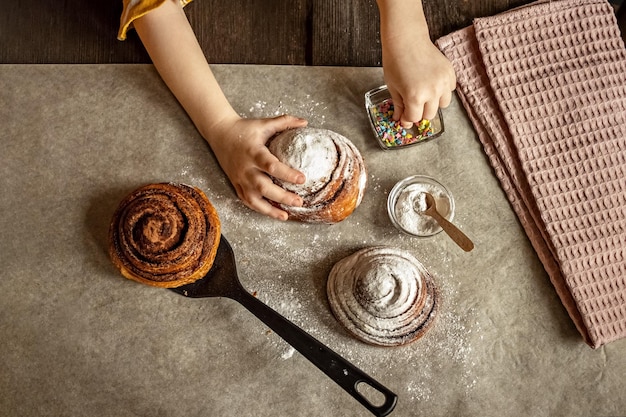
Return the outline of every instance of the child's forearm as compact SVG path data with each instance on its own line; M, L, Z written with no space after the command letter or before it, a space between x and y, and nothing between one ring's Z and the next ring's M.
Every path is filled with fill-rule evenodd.
M429 38L429 33L426 19L424 14L421 0L377 0L380 17L381 42L384 44L393 41L396 37L405 36L407 31L412 32L412 36L416 35Z
M198 43L194 33L181 7L175 2L168 0L165 4L138 19L134 22L135 28L161 77L186 111L204 138L208 140L213 127L227 119L238 117L221 90Z
M421 0L377 0L380 13L382 54L385 81L388 87L394 103L394 120L399 121L406 129L424 118L429 119L435 117L438 108L447 106L451 99L451 92L455 87L455 75L451 64L431 41L423 10Z

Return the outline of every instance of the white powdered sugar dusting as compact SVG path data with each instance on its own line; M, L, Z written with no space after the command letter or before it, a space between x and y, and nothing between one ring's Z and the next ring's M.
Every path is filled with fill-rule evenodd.
M307 177L305 184L291 184L277 179L273 180L282 187L299 195L303 201L303 205L299 207L281 204L280 207L294 218L309 222L335 223L344 219L360 204L366 186L367 176L363 159L358 149L350 140L336 132L326 129L305 127L283 131L268 143L269 150L282 162L305 173ZM357 199L352 198L355 191Z
M411 237L394 233L392 228L377 234L373 233L354 239L354 231L344 233L343 224L327 225L277 221L258 214L245 207L232 190L228 193L228 179L216 175L209 182L205 176L191 174L203 171L192 163L183 167L178 178L181 182L201 188L207 195L219 214L222 224L222 231L233 247L240 279L245 288L266 304L358 367L382 382L399 395L401 401L418 403L436 400L453 388L460 395L470 396L477 383L474 370L477 360L473 342L480 336L481 330L475 304L465 302L458 288L458 282L450 272L451 255L445 250L421 250ZM370 246L382 239L389 239L401 246L414 246L412 251L431 274L439 291L441 302L432 328L417 341L398 347L381 347L369 345L354 338L337 322L330 309L326 296L326 275L338 259L337 253L349 255L349 248ZM267 339L263 348L280 361L290 360L299 353L259 321L259 333ZM380 179L370 176L370 191L382 188ZM394 385L395 375L405 381L410 374L409 383ZM439 376L443 373L454 376L454 381L443 380ZM351 222L350 229L361 229L360 222ZM259 264L263 264L263 277L257 274Z
M280 181L281 186L288 190L299 194L304 197L309 194L318 192L329 180L338 163L338 158L334 142L326 130L308 128L299 130L286 132L272 140L268 146L271 152L281 161L289 166L302 172L306 178L304 184L296 184Z
M249 107L247 112L240 113L241 117L256 118L265 118L274 117L287 114L307 119L310 125L320 127L324 125L326 120L324 112L328 110L328 105L324 102L313 100L308 93L304 99L299 99L285 95L284 97L276 102L258 101L254 103Z
M394 208L395 212L396 220L401 227L405 230L416 235L427 235L432 234L441 229L438 223L430 216L423 213L427 209L425 193L430 193L434 197L437 210L445 219L450 215L450 201L447 195L437 185L416 183L408 186L401 190L398 196L396 204Z
M362 249L336 263L330 273L328 280L328 297L333 313L348 330L366 342L383 346L395 346L408 343L422 336L428 328L435 314L436 297L431 278L421 263L408 252L393 247L377 246Z

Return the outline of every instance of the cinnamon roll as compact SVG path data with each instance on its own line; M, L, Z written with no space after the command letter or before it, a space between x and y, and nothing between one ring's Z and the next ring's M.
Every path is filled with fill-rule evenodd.
M432 324L437 312L439 297L437 289L430 274L420 262L408 252L392 247L377 246L360 250L338 261L331 270L327 283L327 294L331 310L339 322L355 337L367 343L382 346L397 346L409 343L422 337Z
M220 222L216 211L206 196L200 189L181 184L161 183L143 186L132 192L121 201L112 218L109 233L109 253L114 264L125 277L149 285L169 288L181 286L195 281L205 276L211 267L215 258L220 238Z
M290 219L307 222L336 223L348 217L359 205L363 197L367 181L367 174L363 159L359 151L353 143L345 137L335 132L325 129L305 127L285 131L272 138L268 144L269 150L282 162L304 173L306 177L305 184L294 184L274 179L275 183L287 190L298 194L303 200L303 207L288 206L281 204L275 204L288 213Z

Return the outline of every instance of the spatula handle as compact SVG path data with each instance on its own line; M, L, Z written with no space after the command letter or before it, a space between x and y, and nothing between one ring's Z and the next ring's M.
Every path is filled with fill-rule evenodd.
M334 381L376 416L387 416L395 407L397 400L397 395L339 355L249 293L242 287L241 290L229 296L241 304ZM380 393L384 397L384 401L376 401L377 405L360 392L357 387L362 384L368 385L367 392L378 397Z

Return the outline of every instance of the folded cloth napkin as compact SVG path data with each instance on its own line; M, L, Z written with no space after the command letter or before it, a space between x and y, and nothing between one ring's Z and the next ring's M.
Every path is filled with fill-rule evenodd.
M476 19L471 26L440 38L436 43L453 64L457 77L457 92L473 124L496 175L567 311L586 342L594 349L626 335L626 52L612 8L605 0L564 0L560 1L540 1L491 17Z

